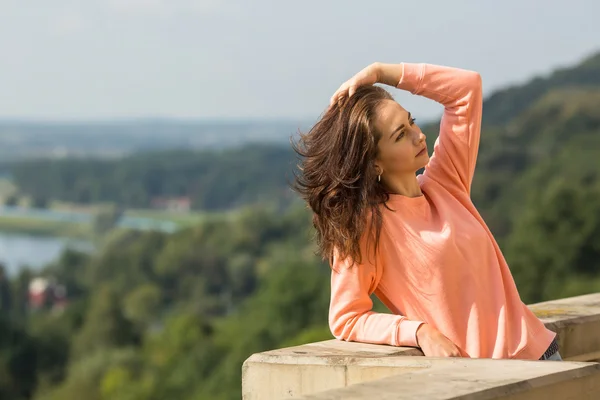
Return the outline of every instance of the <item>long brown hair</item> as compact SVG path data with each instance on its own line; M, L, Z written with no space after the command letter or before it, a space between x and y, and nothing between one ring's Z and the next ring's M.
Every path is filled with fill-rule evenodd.
M374 162L377 155L378 144L381 134L375 127L376 114L381 101L394 99L384 88L376 86L362 86L350 98L346 96L328 109L307 134L301 134L298 143L292 143L293 149L300 157L294 188L307 203L313 212L313 223L316 229L316 235L320 256L331 261L335 250L341 259L350 257L354 263L362 263L362 258L360 242L363 235L367 235L367 243L374 245L373 250L377 252L382 223L382 215L379 205L387 201L390 197L379 182Z

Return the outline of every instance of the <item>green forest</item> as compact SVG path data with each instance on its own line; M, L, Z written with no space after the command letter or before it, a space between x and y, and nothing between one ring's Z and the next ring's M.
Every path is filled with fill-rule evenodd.
M236 210L235 217L222 214L173 233L122 231L108 233L92 254L69 250L39 273L25 268L15 277L0 274L0 398L12 400L46 400L239 399L241 391L241 365L254 352L332 338L326 322L329 297L329 266L316 256L310 214L289 189L295 158L289 146L253 145L215 152L169 152L140 154L117 160L44 160L16 162L2 165L3 170L11 174L20 193L40 198L84 203L113 202L122 207L146 207L154 196L190 196L197 211ZM495 93L485 99L481 146L473 187L472 199L496 236L516 280L523 302L528 303L600 291L600 53L579 64ZM63 284L68 294L66 306L50 301L34 308L28 302L28 287L32 277L41 275ZM436 124L422 127L431 142L435 141Z
M52 160L40 159L1 164L0 169L10 173L21 194L33 198L36 204L46 204L51 200L88 204L111 202L123 207L140 208L151 207L152 199L163 197L189 197L192 201L192 209L214 211L239 207L252 203L263 202L289 204L294 198L289 186L291 181L294 162L291 147L264 144L252 144L230 149L207 151L177 150L141 153L121 159L90 159L72 158Z

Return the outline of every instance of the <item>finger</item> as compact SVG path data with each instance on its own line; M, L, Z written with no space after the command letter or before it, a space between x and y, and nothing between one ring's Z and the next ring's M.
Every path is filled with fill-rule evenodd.
M340 101L342 97L342 95L338 93L337 93L331 98L330 102L330 106L331 104L332 106Z
M342 89L342 87L341 87L337 89L331 97L330 100L330 104L332 105L339 100Z
M355 85L353 85L349 87L348 92L348 97L352 97L352 95L356 92L357 86Z
M332 105L337 102L341 100L345 95L347 91L347 88L345 87L341 87L341 88L337 90L331 98L330 100L330 104Z

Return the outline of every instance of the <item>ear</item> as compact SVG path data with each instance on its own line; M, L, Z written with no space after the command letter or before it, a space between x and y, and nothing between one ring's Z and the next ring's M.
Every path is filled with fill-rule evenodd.
M374 168L377 175L379 175L383 174L383 169L379 161L376 160L374 163Z

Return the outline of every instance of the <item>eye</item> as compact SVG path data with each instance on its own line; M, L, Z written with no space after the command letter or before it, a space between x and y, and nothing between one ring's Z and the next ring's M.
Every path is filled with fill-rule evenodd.
M400 140L403 136L404 138L405 132L403 131L397 136L396 141L396 142Z
M410 121L410 125L414 125L414 124L416 120L416 118L411 117Z

